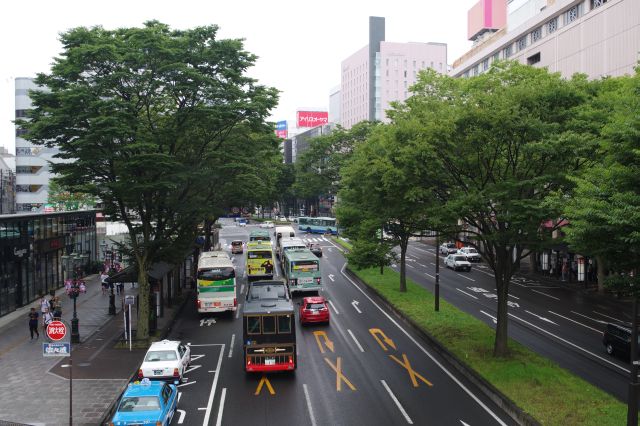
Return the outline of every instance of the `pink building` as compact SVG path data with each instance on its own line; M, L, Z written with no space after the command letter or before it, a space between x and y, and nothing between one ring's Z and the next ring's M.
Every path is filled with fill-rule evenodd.
M468 11L468 40L476 40L487 32L494 32L503 28L506 24L506 10L507 12L506 0L480 0Z
M453 64L452 76L473 76L486 72L494 61L508 59L515 60L538 67L544 67L568 77L575 73L585 73L591 78L632 74L640 58L640 0L513 0L508 6L507 26L483 39Z
M439 72L447 72L447 45L440 43L397 43L384 41L384 18L370 17L370 37L369 44L356 52L342 62L341 83L340 123L344 128L349 128L361 121L369 120L388 121L384 111L390 108L390 102L397 101L402 102L410 96L409 88L416 82L418 72L423 69L431 68Z

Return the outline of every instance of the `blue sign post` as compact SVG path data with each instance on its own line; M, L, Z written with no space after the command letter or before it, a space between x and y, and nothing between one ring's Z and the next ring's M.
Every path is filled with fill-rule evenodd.
M48 357L63 357L70 356L71 352L71 347L70 343L66 343L43 343L43 356Z

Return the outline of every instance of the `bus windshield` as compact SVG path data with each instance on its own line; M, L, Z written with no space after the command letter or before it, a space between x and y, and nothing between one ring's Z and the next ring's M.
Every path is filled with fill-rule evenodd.
M292 269L295 271L310 272L314 271L318 271L318 262L316 261L294 261L296 262L292 262Z
M248 254L248 258L251 259L272 259L272 253L271 251L263 250L265 251L260 251L254 250L256 251L249 251Z
M224 280L235 277L235 273L234 268L230 267L224 268L215 268L200 270L198 272L197 278L201 280L216 281Z

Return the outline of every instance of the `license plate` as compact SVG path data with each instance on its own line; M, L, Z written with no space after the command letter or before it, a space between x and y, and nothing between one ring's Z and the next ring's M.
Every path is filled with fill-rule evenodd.
M265 358L265 365L275 365L275 358Z
M299 281L302 284L309 284L313 283L313 278L300 278Z
M312 311L312 314L315 315L319 314L319 311Z
M163 370L153 370L155 376L156 375L161 375L163 374Z

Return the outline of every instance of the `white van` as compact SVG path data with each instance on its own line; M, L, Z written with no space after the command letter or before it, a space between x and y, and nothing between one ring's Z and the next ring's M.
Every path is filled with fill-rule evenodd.
M275 247L279 247L279 242L282 237L287 238L292 238L296 236L295 234L295 230L290 226L276 226L274 232L274 237Z
M294 238L283 237L278 240L278 244L276 247L276 255L282 262L282 256L284 252L288 249L303 249L307 248L304 242L301 238L294 237Z

